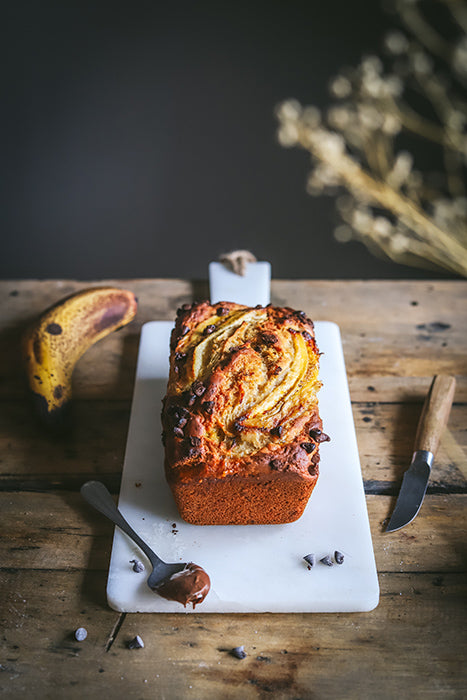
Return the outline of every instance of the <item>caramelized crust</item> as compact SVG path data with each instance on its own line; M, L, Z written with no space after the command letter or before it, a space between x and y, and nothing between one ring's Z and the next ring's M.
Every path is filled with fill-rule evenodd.
M315 342L313 324L302 311L268 306L252 308L226 302L214 304L202 302L179 309L171 340L170 370L167 393L163 403L162 417L166 475L182 519L195 524L254 524L291 522L300 517L318 478L319 443L329 439L322 431L317 394L321 385L318 378L319 353Z

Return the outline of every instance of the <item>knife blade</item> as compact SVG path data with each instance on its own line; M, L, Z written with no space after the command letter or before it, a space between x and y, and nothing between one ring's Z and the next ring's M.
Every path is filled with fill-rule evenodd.
M421 507L427 488L433 461L443 432L448 420L454 396L456 382L454 377L450 375L435 375L424 403L416 434L413 456L411 463L403 478L397 502L389 522L386 528L386 532L393 532L409 524L417 515Z

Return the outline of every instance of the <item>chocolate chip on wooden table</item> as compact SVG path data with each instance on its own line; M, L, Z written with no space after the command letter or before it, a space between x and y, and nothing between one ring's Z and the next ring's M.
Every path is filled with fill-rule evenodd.
M139 635L137 635L129 642L128 643L128 648L131 649L135 649L144 648L144 643L142 639Z
M231 654L235 657L239 659L244 659L247 655L244 649L244 644L240 646L236 647L231 650Z
M86 629L83 627L81 627L75 630L74 636L77 641L84 641L87 637L88 634Z

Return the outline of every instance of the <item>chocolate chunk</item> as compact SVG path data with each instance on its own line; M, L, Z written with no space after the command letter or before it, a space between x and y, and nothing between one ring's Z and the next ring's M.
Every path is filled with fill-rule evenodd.
M188 390L183 393L183 397L188 406L192 406L196 400L196 396L192 393L193 392Z
M314 428L309 431L310 438L311 437L316 440L321 434L322 431L318 428Z
M181 362L187 359L187 353L177 352L175 354L175 359L177 362Z
M303 336L305 340L310 341L312 340L312 338L311 334L307 331L302 331L302 336Z
M137 635L129 642L128 643L128 648L131 649L135 649L144 648L144 643L142 639L139 635Z
M278 470L283 466L283 461L280 459L274 458L276 459L272 459L269 464L273 469Z
M336 550L334 554L334 556L335 560L338 565L342 565L344 561L344 554L339 551Z
M180 427L176 426L173 429L173 434L177 436L183 438L184 436L183 430Z
M214 409L214 401L206 401L202 402L201 407L204 412L209 415L213 413Z
M299 317L300 319L305 320L306 318L306 313L302 310L297 310L295 313L295 315Z
M315 447L315 444L310 442L304 442L300 444L301 448L305 450L308 454L310 454L314 451Z
M189 331L190 330L188 326L184 325L183 325L180 330L180 337L182 337L186 335Z
M187 423L187 418L185 417L180 417L177 423L178 427L183 428Z
M221 306L217 308L216 313L219 316L223 316L229 313L229 309Z
M268 333L266 332L261 334L261 338L265 345L273 345L278 342L278 339L276 335L272 333Z
M244 650L244 645L233 648L231 651L231 655L239 659L244 659L247 655L245 651Z
M140 561L135 559L130 561L130 563L133 564L132 570L137 573L142 573L145 569L144 564Z
M330 441L330 437L319 429L320 428L314 428L309 431L309 434L312 439L319 443L327 441Z
M310 568L314 566L316 561L316 559L315 554L311 553L303 557L304 560L306 561Z
M191 389L194 394L199 397L203 395L205 393L206 389L205 385L199 380L196 380L192 385Z
M216 326L213 324L207 325L203 332L204 335L209 335L215 331L216 330Z
M275 365L271 370L271 375L276 376L281 373L282 369L283 368L279 365Z
M270 430L270 434L273 436L281 437L283 430L283 426L279 425L274 427Z
M177 405L172 405L167 409L167 413L172 417L174 424L180 426L185 425L190 415L190 413L185 407ZM184 418L185 420L183 424Z
M329 567L333 566L333 563L331 557L328 555L327 555L320 559L320 562Z

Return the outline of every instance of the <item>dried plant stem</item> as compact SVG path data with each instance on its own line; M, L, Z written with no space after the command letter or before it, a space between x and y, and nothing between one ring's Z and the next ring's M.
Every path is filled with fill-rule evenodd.
M428 23L414 3L408 3L403 0L399 0L396 5L398 11L405 25L425 48L433 54L438 56L446 61L449 61L452 51L450 44Z
M299 119L295 124L298 143L320 161L331 168L350 192L354 193L361 200L376 203L394 214L406 226L414 231L422 239L423 245L430 244L432 253L436 251L438 259L449 261L449 265L452 270L463 275L467 275L467 251L455 238L437 226L423 211L404 195L396 191L384 182L373 177L349 156L343 152L337 154L326 146L329 132L321 129L313 129L301 124Z
M411 110L407 106L403 109L397 109L398 116L403 127L422 138L423 138L465 155L467 152L467 148L464 142L457 133L439 126L421 117L416 112Z
M467 7L463 3L458 0L447 0L447 4L452 15L455 20L458 24L461 29L467 34Z

